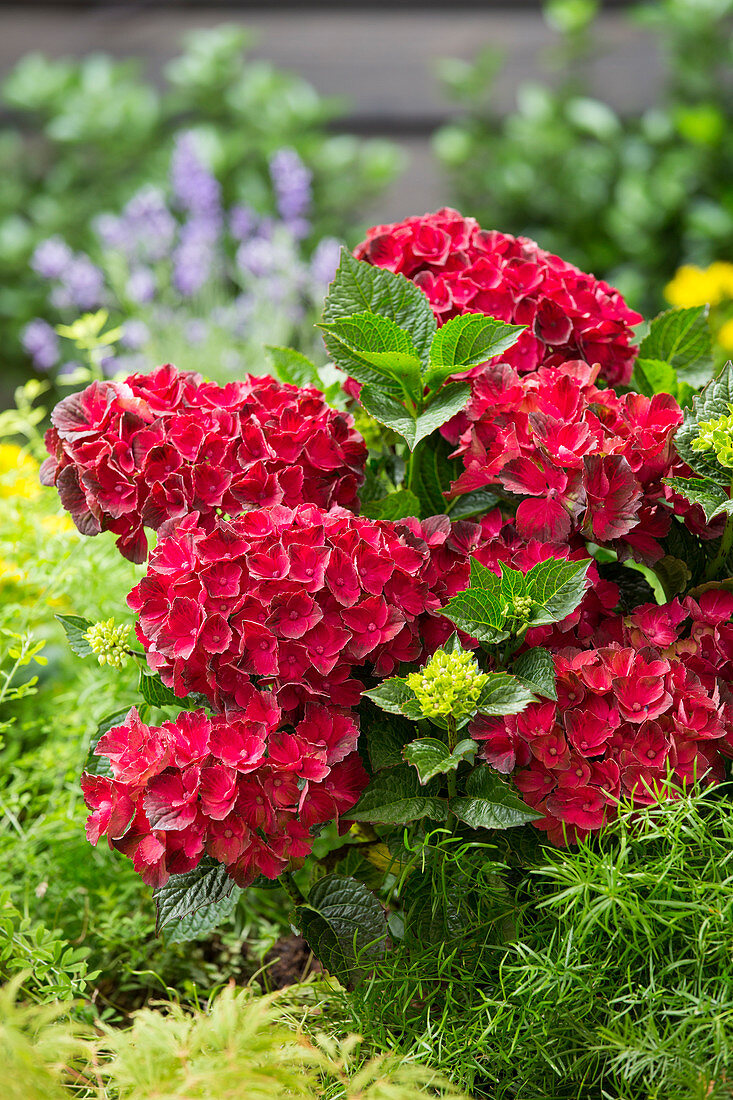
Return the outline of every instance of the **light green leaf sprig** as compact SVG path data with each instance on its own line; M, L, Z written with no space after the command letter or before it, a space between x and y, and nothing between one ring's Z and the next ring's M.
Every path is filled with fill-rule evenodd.
M724 414L713 420L700 422L698 426L699 435L690 443L694 452L713 452L721 466L733 469L733 405L729 405L729 415Z
M481 671L475 658L471 653L463 651L448 652L438 649L423 669L407 676L406 682L415 695L426 718L453 716L458 722L475 713L482 690L490 677Z
M109 665L116 668L122 668L125 664L129 655L128 648L128 639L130 628L128 624L115 625L114 618L93 623L84 633L84 637L88 643L91 650L96 656L100 665Z

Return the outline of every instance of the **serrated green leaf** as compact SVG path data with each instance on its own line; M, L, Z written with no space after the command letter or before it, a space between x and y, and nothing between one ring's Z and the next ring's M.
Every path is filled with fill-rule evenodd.
M452 751L445 743L435 738L420 738L405 746L403 753L406 762L416 768L420 784L424 785L439 774L444 774L456 770L461 762L474 756L478 748L478 743L469 738L461 740Z
M521 655L514 661L512 672L536 694L557 702L556 677L554 663L551 653L542 647L534 647Z
M420 517L420 502L414 493L409 490L399 490L384 498L363 503L361 507L361 514L367 518L387 520L393 521L409 517Z
M433 793L435 787L428 784L422 788L415 770L408 763L378 774L371 780L354 809L343 815L348 820L390 824L403 824L426 817L438 821L446 821L448 814L448 803Z
M505 672L495 672L489 674L489 678L483 688L477 704L477 712L489 716L502 716L521 712L534 698L533 691L524 683L515 676Z
M657 316L651 323L649 331L639 347L639 359L668 362L677 374L692 386L699 386L709 378L713 366L711 338L707 318L708 306L697 306L692 308L668 310Z
M720 464L712 452L700 452L693 450L692 444L699 434L699 424L731 414L729 406L733 403L733 364L729 361L720 372L693 400L691 408L685 409L684 422L675 435L674 444L680 456L693 471L725 488L730 487L731 471Z
M243 892L235 884L230 895L217 904L207 905L181 918L176 922L168 926L164 938L167 943L179 943L200 940L208 937L211 932L222 925L227 918L231 916Z
M506 620L505 604L501 598L501 578L472 557L470 561L470 583L468 589L451 598L439 612L451 620L455 626L480 642L489 644L498 642L510 636L504 628Z
M525 574L526 592L533 602L533 608L529 620L531 626L548 625L562 620L574 611L580 602L588 586L587 577L590 560L578 562L551 558L534 566Z
M444 494L448 492L452 481L457 475L457 464L448 458L451 447L442 437L436 436L430 443L418 449L412 456L411 485L420 502L420 518L446 513L448 507ZM455 514L455 508L451 508L451 514Z
M420 441L426 438L450 420L466 406L471 394L471 388L468 383L460 382L444 386L423 412L417 418L413 443L408 440L408 444L413 450Z
M486 765L479 765L469 777L466 786L466 795L451 800L450 808L457 817L474 829L506 829L525 824L542 816L524 804L509 784L501 778Z
M416 419L410 414L402 403L373 385L363 385L359 395L359 400L363 407L372 417L404 438L411 450L415 446Z
M164 684L157 673L152 674L141 668L138 685L138 690L145 701L152 707L161 707L172 705L179 707L186 707L186 699L177 697L174 692Z
M676 397L678 389L677 373L671 363L663 360L636 358L630 384L632 389L648 397L652 397L657 393L667 393Z
M403 764L402 749L414 736L415 728L413 722L398 714L387 713L374 707L365 707L362 703L362 719L361 723L362 735L365 740L371 768L373 772Z
M206 855L193 871L172 875L165 884L154 892L157 913L156 926L157 933L173 921L181 919L205 907L212 907L211 917L215 917L224 910L228 916L231 906L227 909L226 902L234 891L239 889L228 875L223 865Z
M265 350L280 381L287 384L295 385L301 388L308 387L314 387L321 390L322 384L318 369L313 362L300 352L292 348L269 345L265 345Z
M352 985L363 973L365 966L384 956L388 933L385 913L377 897L356 879L330 873L318 880L311 889L306 904L296 909L296 922L314 954L329 972L345 984Z
M84 636L85 632L93 625L92 621L82 617L73 615L58 615L54 617L60 622L66 634L70 647L75 654L81 657L91 656L93 652L88 642Z
M449 514L454 521L459 519L485 515L496 507L500 502L500 498L487 490L481 489L456 497L450 508Z
M385 383L382 387L393 393L405 390L415 399L421 397L424 389L421 373L421 360L413 342L406 331L389 318L375 313L364 312L326 323L322 322L319 327L332 337L335 363L347 370L359 381L374 385L373 370L377 371ZM367 369L363 372L355 368L355 363L364 365ZM337 352L336 345L341 345L341 352ZM348 353L344 357L343 348Z
M423 717L422 710L413 690L407 684L404 678L394 677L384 681L374 688L364 691L361 695L370 699L383 710L393 714L399 714L417 721Z
M675 477L664 479L664 482L691 503L699 505L703 508L708 523L719 514L731 514L733 510L733 503L727 491L708 478L696 478L690 479Z
M427 298L417 285L403 276L355 259L347 250L343 248L338 270L330 287L324 308L322 320L327 323L367 311L390 319L409 334L422 362L427 364L430 345L437 327L434 315ZM334 338L326 334L324 338L330 352ZM375 370L372 382L379 382L380 376Z
M452 318L436 331L430 350L430 366L424 380L431 389L436 389L450 376L488 361L513 346L526 326L507 324L494 318L480 314L467 314Z

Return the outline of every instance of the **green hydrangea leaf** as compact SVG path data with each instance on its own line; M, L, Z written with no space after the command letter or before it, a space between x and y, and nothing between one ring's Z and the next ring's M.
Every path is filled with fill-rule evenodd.
M393 521L409 517L420 517L421 506L417 497L411 490L399 490L380 500L374 500L361 505L361 514L368 518L387 520Z
M300 352L288 347L266 345L265 349L278 377L281 382L301 387L314 387L320 390L322 385L318 369L313 362Z
M668 393L676 398L678 391L678 381L676 372L671 363L663 360L637 358L634 364L634 368L630 384L632 389L648 397L652 397L657 393Z
M230 913L233 907L228 901L235 890L237 898L241 892L221 864L206 855L192 871L171 876L165 885L154 891L157 914L156 933L174 921L181 920L206 907L210 909L209 916L217 921Z
M367 966L385 955L388 939L386 915L378 899L364 884L353 878L330 874L318 880L310 890L306 904L297 908L295 918L299 928L314 954L328 971L349 987L357 982Z
M684 422L677 432L674 439L675 446L680 456L694 472L711 480L717 485L726 488L731 484L731 471L718 462L713 452L701 452L693 450L692 444L698 437L700 424L731 414L729 406L733 403L733 364L729 361L723 368L716 378L710 381L700 393L694 397L691 408L685 410Z
M579 562L562 559L551 558L546 561L536 564L525 574L526 594L532 600L533 606L529 621L531 626L546 625L561 621L574 611L582 599L588 585L587 574L591 562L588 560Z
M416 419L410 414L402 403L376 386L370 384L363 385L359 396L359 400L365 410L380 423L403 437L410 448L414 450L417 424Z
M480 642L490 644L500 641L509 636L504 627L506 616L501 596L501 579L475 559L471 557L470 570L470 584L468 589L451 598L446 605L439 613L449 618L455 626Z
M480 765L469 776L466 786L466 794L450 801L450 809L461 821L475 829L507 829L525 824L542 816L524 804L509 784L501 778L486 765Z
M355 259L347 250L343 248L339 266L326 299L322 319L327 324L358 313L369 312L388 318L408 333L423 364L427 365L430 346L437 327L434 315L426 296L415 284L403 276ZM335 338L326 333L323 338L330 353L334 348ZM347 353L340 352L344 369L352 373ZM382 376L375 370L370 381L378 384ZM354 360L358 370L360 364Z
M422 710L413 690L407 684L404 678L394 677L384 681L374 688L364 691L361 695L370 699L382 709L392 714L399 714L414 720L422 718Z
M362 715L361 728L371 766L373 772L403 764L402 749L414 736L415 730L413 722L398 714L388 713L371 706L366 707L362 704Z
M439 328L434 337L430 350L430 365L425 377L426 384L432 389L437 389L449 377L483 363L513 346L526 326L508 324L489 316L478 314L456 316Z
M429 783L423 788L420 784L417 773L409 764L378 773L363 792L355 808L343 816L348 820L401 825L426 817L436 821L446 821L448 814L448 803L435 794L435 787Z
M84 636L86 631L93 625L92 621L83 617L72 615L62 615L56 614L56 618L62 626L66 634L70 647L75 654L81 657L91 656L93 652L88 642Z
M696 478L690 479L675 477L664 479L665 483L691 503L699 505L703 508L708 523L719 514L733 514L733 503L727 491L708 478Z
M458 475L457 463L447 457L452 447L441 437L437 435L429 444L417 450L412 457L411 486L420 503L420 519L446 513L448 508L444 494L449 491L451 483ZM455 515L456 510L454 506L451 510L451 515Z
M424 785L438 775L457 770L460 763L467 759L472 760L478 748L478 743L469 738L463 739L455 747L452 752L446 744L436 738L420 738L405 746L403 753L405 761L416 768L420 784Z
M541 647L535 647L520 655L514 662L512 672L535 694L557 701L556 677L553 657L549 651Z
M413 398L421 397L424 387L421 375L421 361L416 348L407 332L388 317L381 316L375 313L364 312L327 323L323 322L319 327L332 338L332 350L336 364L348 370L358 381L374 384L373 371L377 371L382 380L378 385L392 392L402 393L404 387ZM354 362L365 365L365 371L355 369ZM337 352L337 345L343 350Z
M188 706L186 697L180 698L162 682L159 674L147 672L141 668L138 685L138 689L145 702L154 707L162 707L172 705L179 708Z
M679 377L694 387L704 384L710 377L713 366L711 337L707 318L708 306L696 306L691 308L667 310L652 320L647 336L642 340L639 350L639 359L644 360L654 360L669 363Z
M415 430L414 441L410 445L413 450L420 441L426 438L448 421L465 407L471 395L471 389L469 383L459 382L444 386L421 414L417 417Z
M535 697L530 687L515 676L505 672L496 672L489 674L489 679L483 688L477 703L477 712L489 716L502 716L521 712Z

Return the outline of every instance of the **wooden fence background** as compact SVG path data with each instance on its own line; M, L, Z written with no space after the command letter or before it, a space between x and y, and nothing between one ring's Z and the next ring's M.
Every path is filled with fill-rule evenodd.
M456 0L452 3L408 0L223 0L131 0L115 3L87 0L44 4L29 0L24 3L0 4L0 79L29 50L39 50L56 57L104 50L118 57L139 56L152 76L159 74L165 62L175 54L184 31L230 22L250 26L258 38L253 54L301 74L323 94L344 97L349 106L340 127L349 132L395 138L405 147L409 157L407 170L379 205L380 221L432 208L445 201L445 187L430 151L430 134L456 110L441 89L435 70L437 60L444 57L471 59L480 47L489 44L501 51L506 61L495 87L494 107L502 112L513 104L518 86L528 79L551 78L546 59L554 36L542 19L537 0ZM590 69L595 93L623 112L632 112L653 102L661 81L661 66L644 33L628 21L624 0L604 2L600 18L602 50Z

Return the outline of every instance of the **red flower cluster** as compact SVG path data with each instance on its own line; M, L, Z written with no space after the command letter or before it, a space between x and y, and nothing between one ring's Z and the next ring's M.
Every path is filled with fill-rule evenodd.
M148 662L180 696L192 691L204 692L218 708L241 703L241 693L249 691L249 677L255 676L271 685L283 710L292 711L308 699L322 699L346 707L357 704L363 685L351 675L354 669L368 662L379 676L393 669L395 662L414 660L423 649L416 622L419 616L441 605L421 575L430 560L430 550L417 520L411 525L361 519L340 508L326 513L309 504L292 509L279 506L247 513L231 521L217 520L208 533L199 526L196 515L188 516L152 553L147 575L128 597L129 606L139 614L138 637L146 649Z
M541 365L556 365L568 359L582 359L599 364L604 378L613 385L629 381L636 351L630 327L643 319L628 307L617 290L546 251L530 240L482 229L476 221L447 208L435 213L369 229L366 240L355 251L356 258L404 275L417 284L428 298L439 324L461 313L480 312L501 320L528 326L515 346L501 357L520 372L534 371Z
M702 513L671 492L662 479L673 475L690 476L690 471L679 461L673 447L673 437L684 416L673 397L661 393L650 399L632 392L620 397L611 389L600 390L594 385L599 369L579 360L522 377L508 366L486 367L474 381L472 397L461 424L456 420L448 428L466 469L451 488L455 495L496 484L521 499L515 518L520 536L562 543L578 533L595 542L614 546L621 554L652 563L664 554L658 541L668 533L673 511L685 517L698 533L713 537L720 532L716 524L705 530Z
M238 886L246 887L260 874L274 880L293 858L305 857L311 850L310 827L337 818L354 805L368 778L355 751L358 729L353 718L337 710L309 703L303 719L290 731L281 728L281 714L273 697L250 686L242 696L242 710L210 718L202 711L184 713L157 728L144 725L133 707L123 723L102 736L95 752L109 760L113 778L85 773L81 779L85 802L91 811L86 834L93 845L105 834L110 845L130 857L145 882L158 888L172 875L192 870L205 854L222 863Z
M367 450L350 417L328 407L319 391L281 384L269 377L253 377L221 387L167 364L150 374L132 375L123 382L94 383L82 392L65 398L55 408L45 442L50 455L41 470L42 483L56 486L63 504L83 534L92 535L108 528L119 536L117 544L124 556L139 563L148 555L144 527L157 529L167 520L177 520L195 510L204 518L220 511L231 515L283 502L352 507L363 479Z
M668 796L665 784L668 778L679 785L718 782L724 777L723 756L733 755L733 699L721 675L733 661L733 594L717 590L704 593L697 602L689 598L663 606L645 605L627 619L609 620L586 649L564 649L555 656L558 702L535 702L519 715L498 719L477 718L471 725L471 735L484 742L483 755L500 772L518 770L514 780L527 803L544 816L534 823L557 845L576 842L614 818L620 801L644 805ZM691 625L688 637L682 627Z

